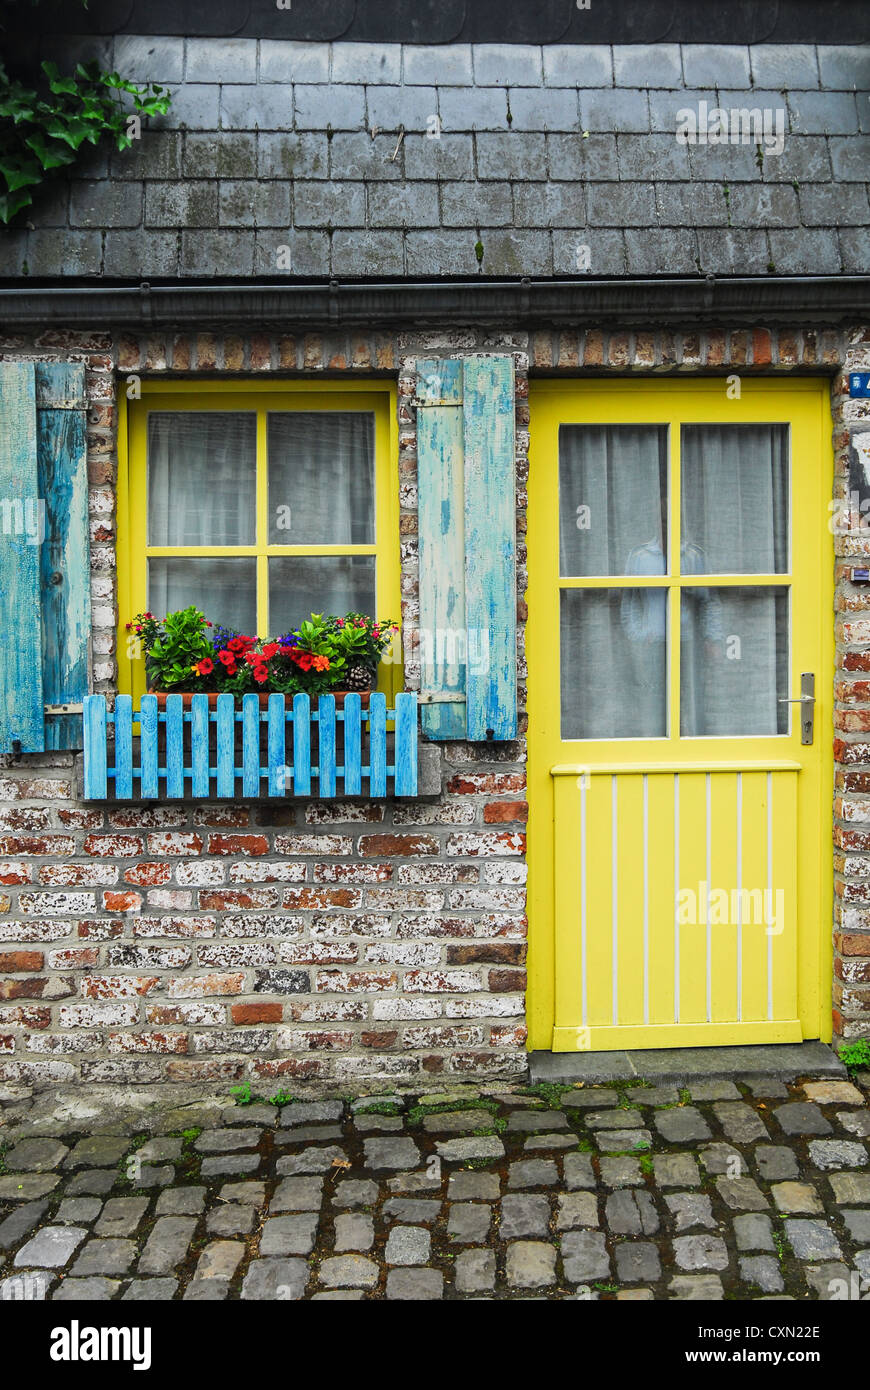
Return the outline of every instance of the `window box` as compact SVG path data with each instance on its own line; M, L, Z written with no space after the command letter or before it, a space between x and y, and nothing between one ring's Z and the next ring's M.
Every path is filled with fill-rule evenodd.
M309 695L269 695L263 708L259 694L244 695L239 705L232 695L168 695L161 710L157 695L143 695L135 708L131 696L117 695L112 709L104 694L85 698L83 718L83 800L100 801L314 797L414 797L418 795L417 695L402 692L389 709L385 695L374 691L365 710L359 694L349 693L339 708L334 696L321 696L313 703Z

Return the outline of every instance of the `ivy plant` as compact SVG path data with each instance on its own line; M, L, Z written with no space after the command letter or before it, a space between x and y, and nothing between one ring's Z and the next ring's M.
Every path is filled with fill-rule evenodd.
M0 223L8 224L15 214L32 203L34 191L51 175L74 162L83 144L97 145L108 137L120 152L129 147L141 128L141 118L166 114L172 99L167 89L155 84L137 85L122 78L117 72L103 72L97 63L78 64L73 75L63 77L55 63L46 61L41 65L47 81L47 90L42 94L10 78L0 62ZM122 92L132 96L132 112L123 102Z

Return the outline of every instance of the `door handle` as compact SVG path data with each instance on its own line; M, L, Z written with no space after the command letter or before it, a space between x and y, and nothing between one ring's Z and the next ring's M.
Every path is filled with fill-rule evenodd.
M797 697L780 697L778 703L801 703L801 745L812 745L814 736L815 679L814 673L804 672L801 676L801 694Z

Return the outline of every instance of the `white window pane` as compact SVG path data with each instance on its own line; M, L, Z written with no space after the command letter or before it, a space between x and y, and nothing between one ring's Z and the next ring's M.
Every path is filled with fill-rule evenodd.
M682 550L685 556L683 573L739 574L746 573L786 573L789 567L789 447L788 426L779 424L683 425L681 441L681 472Z
M789 706L779 700L790 695L788 671L788 591L785 587L692 588L682 590L681 653L681 735L686 736L726 736L786 734L789 727Z
M153 558L149 560L148 607L158 616L194 605L203 611L207 620L250 635L256 634L256 562L254 558Z
M667 429L655 426L570 426L561 426L559 438L560 500L560 572L565 578L592 575L665 574L667 547Z
M375 539L374 478L374 417L368 412L270 412L268 419L269 499L269 543L295 545L343 544L373 544Z
M561 730L563 739L591 739L665 737L667 728L666 680L667 590L645 588L585 591L574 589L561 591Z
M313 613L342 615L349 611L384 617L375 613L375 556L345 556L311 557L284 556L271 558L269 562L270 606L270 626L272 635L277 636L295 628Z
M256 415L248 412L151 412L148 418L148 544L157 546L224 545L255 544L256 464Z

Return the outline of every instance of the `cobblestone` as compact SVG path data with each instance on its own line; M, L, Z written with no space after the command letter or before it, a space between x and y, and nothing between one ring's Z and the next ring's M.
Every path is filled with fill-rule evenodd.
M687 1092L656 1085L573 1088L536 1109L527 1091L458 1085L432 1095L387 1097L400 1114L366 1114L366 1104L321 1099L281 1107L200 1105L149 1117L150 1137L111 1121L112 1134L84 1134L62 1115L47 1135L27 1129L26 1108L13 1110L0 1092L10 1171L0 1175L0 1298L10 1279L39 1272L39 1296L66 1301L389 1300L591 1298L609 1300L828 1299L832 1279L870 1278L870 1147L865 1134L870 1078L855 1083L826 1080L788 1087L755 1076L748 1081L688 1083ZM367 1130L367 1122L398 1119L404 1131ZM143 1161L144 1184L124 1160L135 1153ZM546 1145L550 1153L529 1153L529 1143ZM197 1118L201 1132L179 1139Z

